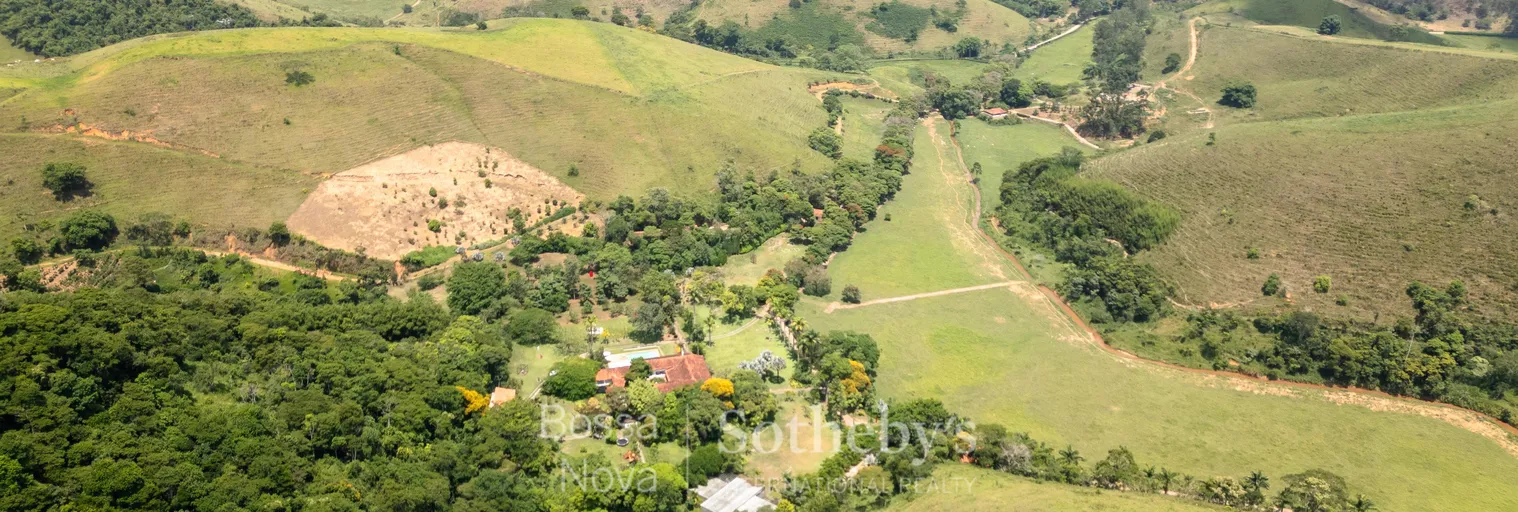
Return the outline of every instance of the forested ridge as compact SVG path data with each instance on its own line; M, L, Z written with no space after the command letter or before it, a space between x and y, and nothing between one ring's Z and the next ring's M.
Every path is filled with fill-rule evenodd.
M15 46L44 57L57 57L77 54L136 38L157 34L174 32L254 27L264 24L248 9L239 5L207 0L0 0L0 32ZM300 25L333 26L335 22L320 14L308 19L280 21L279 25Z

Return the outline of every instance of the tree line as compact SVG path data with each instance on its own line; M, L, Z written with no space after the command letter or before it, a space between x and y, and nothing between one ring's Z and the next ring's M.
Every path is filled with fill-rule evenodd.
M220 29L257 27L265 25L248 9L239 5L206 0L0 0L0 32L17 47L44 57L56 57L78 54L127 40L163 33ZM323 26L337 26L337 22L321 13L310 18L299 20L283 20L277 25Z

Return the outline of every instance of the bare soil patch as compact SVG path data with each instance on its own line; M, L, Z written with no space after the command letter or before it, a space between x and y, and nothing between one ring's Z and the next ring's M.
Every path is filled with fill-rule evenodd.
M397 259L409 252L431 245L468 245L504 238L514 231L508 213L516 207L529 227L566 206L577 206L585 197L555 178L515 158L500 149L471 143L451 142L421 148L339 173L321 184L292 215L287 224L291 230L327 246L357 252L384 259ZM545 226L546 230L577 234L587 219L572 215ZM438 232L429 231L428 222L434 220L442 223Z

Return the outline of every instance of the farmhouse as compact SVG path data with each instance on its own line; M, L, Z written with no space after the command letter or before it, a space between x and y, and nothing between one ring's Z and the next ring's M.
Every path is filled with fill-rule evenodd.
M663 393L686 385L699 384L710 378L711 374L703 356L695 354L677 355L645 359L652 369L652 373L649 379L655 382L658 389ZM598 390L603 391L612 387L622 387L626 385L625 378L631 366L625 366L616 368L603 368L596 373L596 383Z
M997 107L998 108L982 109L981 114L993 120L1005 119L1009 114L1008 110Z

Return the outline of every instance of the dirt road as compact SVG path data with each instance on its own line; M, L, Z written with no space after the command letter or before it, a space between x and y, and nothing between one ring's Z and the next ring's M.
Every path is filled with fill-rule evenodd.
M1067 322L1082 332L1081 340L1109 355L1130 364L1143 364L1154 368L1217 379L1229 387L1243 391L1303 398L1300 391L1312 391L1321 394L1322 399L1341 405L1352 405L1374 410L1416 415L1439 420L1490 439L1510 454L1518 458L1518 429L1487 415L1446 404L1392 395L1377 391L1356 388L1334 387L1288 381L1276 381L1230 372L1203 370L1148 359L1109 345L1099 332L1088 325L1056 291L1043 286L1038 286L1043 300L1057 308ZM987 243L994 246L999 254L1012 263L1026 278L1029 274L1017 257L998 244L978 226L978 207L974 227ZM930 120L928 135L934 138L935 148L941 141ZM968 172L960 156L956 160L967 176ZM957 153L963 153L955 140L953 146ZM1009 286L1005 282L986 287Z

